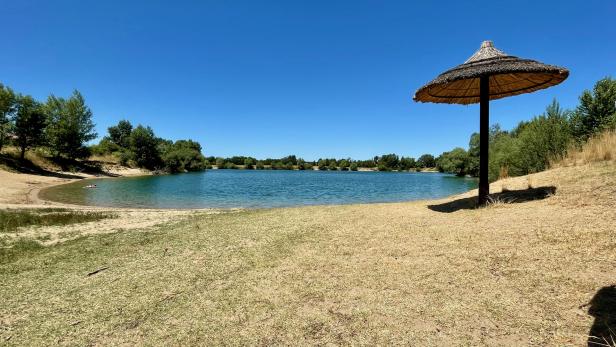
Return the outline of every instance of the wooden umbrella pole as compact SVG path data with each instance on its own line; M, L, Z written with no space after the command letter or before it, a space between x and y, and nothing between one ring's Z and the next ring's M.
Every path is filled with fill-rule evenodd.
M479 190L478 201L479 205L483 205L487 203L489 191L488 171L489 131L489 76L481 76L480 79L480 157L479 180Z

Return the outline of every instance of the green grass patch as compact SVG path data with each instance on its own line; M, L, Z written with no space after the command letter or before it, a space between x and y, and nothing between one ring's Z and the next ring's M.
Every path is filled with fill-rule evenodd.
M115 218L114 214L106 212L86 211L75 211L67 209L57 208L47 208L43 209L12 209L0 210L0 232L11 232L21 227L32 226L50 226L65 225L88 222L109 218Z

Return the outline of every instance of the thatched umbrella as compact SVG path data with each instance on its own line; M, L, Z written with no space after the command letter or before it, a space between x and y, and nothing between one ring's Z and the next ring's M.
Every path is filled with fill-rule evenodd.
M479 204L486 204L489 192L488 171L489 115L489 100L499 99L504 97L533 92L542 89L558 84L567 78L569 73L567 69L513 56L508 55L494 47L492 41L484 41L479 50L464 63L441 74L435 79L416 91L413 99L418 102L450 103L463 104L480 103L480 161Z

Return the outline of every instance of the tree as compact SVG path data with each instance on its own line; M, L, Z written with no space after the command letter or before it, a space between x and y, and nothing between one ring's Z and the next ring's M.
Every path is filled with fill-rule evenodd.
M254 158L253 158L248 157L244 159L244 168L247 169L254 169L255 162Z
M85 143L97 137L92 120L92 113L85 103L85 100L79 92L75 90L70 98L66 99L56 97L52 95L49 97L45 109L49 119L49 125L47 128L47 137L49 142L50 148L54 151L56 156L65 156L71 159L87 157L88 153L88 149L85 145Z
M17 98L17 110L15 114L15 128L14 132L16 136L16 141L20 149L20 159L24 159L26 150L31 147L39 145L44 142L44 131L46 124L46 116L41 105L30 96L21 96Z
M573 134L579 141L585 141L591 136L606 129L614 129L616 126L616 80L608 77L597 82L594 87L592 92L585 90L579 99L580 103L571 119Z
M350 165L350 170L352 171L356 171L358 170L358 166L357 162L352 162Z
M319 159L317 163L318 169L319 170L327 170L328 168L327 160L323 159Z
M0 151L5 143L9 134L11 126L11 120L16 110L16 97L14 92L10 88L5 86L0 83Z
M389 171L393 169L397 169L399 164L399 157L395 154L391 153L393 154L389 154L383 155L378 158L377 165L379 171Z
M430 154L424 154L418 158L417 163L418 168L431 168L436 166L436 162L434 156Z
M570 111L561 109L557 101L555 100L546 109L545 113L532 119L529 123L524 124L523 129L519 131L517 136L518 142L518 155L516 162L521 174L526 174L545 170L548 167L550 160L561 158L565 153L572 139L570 127L568 120L570 117Z
M410 157L401 157L400 160L399 166L400 170L407 171L411 169L411 168L415 168L416 164L416 162L414 158Z
M480 152L480 138L479 133L473 133L470 138L469 142L468 157L468 161L467 174L477 177L479 174Z
M129 147L130 143L130 138L133 127L131 123L127 120L120 120L117 125L109 127L108 130L109 136L109 140L118 146L125 149Z
M468 164L468 155L467 151L462 148L458 147L449 152L445 152L439 157L437 165L440 171L442 171L456 174L458 176L462 176L466 175Z
M146 127L139 125L132 131L129 143L130 151L132 154L132 158L138 166L152 170L155 169L160 168L161 164L161 160L157 145L158 145L158 141L154 134L153 130L149 126Z
M348 171L350 165L349 161L351 160L349 159L341 159L339 165L341 171Z
M169 172L181 172L200 171L206 169L206 161L201 151L201 146L198 142L191 140L179 140L174 143L171 143L162 154L162 158L165 168Z

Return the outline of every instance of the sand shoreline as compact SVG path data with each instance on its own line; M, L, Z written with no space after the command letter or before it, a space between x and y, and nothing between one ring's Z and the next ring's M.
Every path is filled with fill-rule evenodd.
M151 172L139 169L124 169L108 170L102 175L97 175L86 173L82 173L76 174L68 172L58 172L53 175L42 175L11 172L0 169L0 208L33 207L42 207L57 206L64 207L96 209L101 207L94 206L69 204L43 199L39 197L40 191L47 188L80 181L86 181L91 179L146 176L151 175Z

